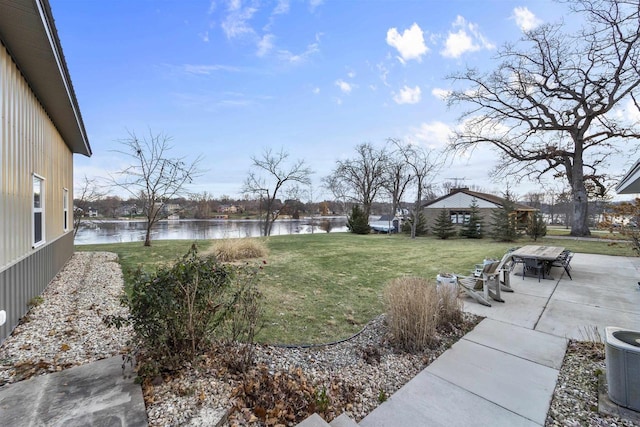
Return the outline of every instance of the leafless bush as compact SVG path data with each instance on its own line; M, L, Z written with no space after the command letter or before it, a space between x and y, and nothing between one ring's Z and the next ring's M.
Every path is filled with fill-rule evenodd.
M326 219L321 221L319 227L324 231L328 233L332 230L332 222Z

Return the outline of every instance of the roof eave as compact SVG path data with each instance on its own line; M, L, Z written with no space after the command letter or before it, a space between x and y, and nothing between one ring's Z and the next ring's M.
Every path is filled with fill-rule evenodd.
M621 180L615 189L616 193L621 194L633 194L640 193L640 159L634 165Z
M0 0L1 13L0 18L0 39L25 78L34 93L65 142L72 152L88 156L92 154L88 139L56 29L48 0Z

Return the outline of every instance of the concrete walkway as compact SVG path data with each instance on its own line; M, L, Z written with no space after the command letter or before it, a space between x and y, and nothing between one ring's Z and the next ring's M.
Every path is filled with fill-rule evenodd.
M11 426L57 426L72 427L89 426L112 427L138 427L147 426L147 415L140 385L134 383L135 374L128 364L122 370L122 358L117 356L51 374L36 377L0 388L0 425Z
M598 335L604 337L605 326L617 326L640 330L640 259L583 254L576 254L572 261L572 280L558 267L551 272L556 278L543 280L539 284L536 278L523 278L512 272L511 281L515 293L502 293L505 303L493 303L492 307L486 307L465 298L464 310L487 317L476 328L455 344L428 367L359 423L364 427L385 426L538 426L544 424L566 348L567 338L586 339Z

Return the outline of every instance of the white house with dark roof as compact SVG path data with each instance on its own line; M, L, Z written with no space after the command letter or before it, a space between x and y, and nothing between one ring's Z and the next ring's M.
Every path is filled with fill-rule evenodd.
M478 207L479 213L486 232L490 231L491 227L492 213L503 206L505 199L501 197L491 194L472 191L467 188L454 188L448 194L425 204L423 208L428 225L433 225L437 217L443 209L448 211L451 221L455 226L460 228L469 220L471 212L470 206L475 201ZM534 208L530 206L514 202L517 219L517 223L519 228L525 227L531 217L538 209Z

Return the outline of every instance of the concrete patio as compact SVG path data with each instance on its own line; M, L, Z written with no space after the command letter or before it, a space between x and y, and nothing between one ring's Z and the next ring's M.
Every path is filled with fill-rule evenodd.
M556 278L540 280L517 275L519 269L511 273L511 284L515 292L501 294L506 303L493 302L491 307L482 306L469 298L464 299L464 311L487 317L480 324L359 423L366 427L398 425L407 426L539 426L544 424L566 348L567 338L582 339L593 338L597 332L603 338L605 326L618 326L630 329L640 329L640 258L618 257L584 254L576 254L571 263L573 280L569 279L562 268L553 268L552 275Z

